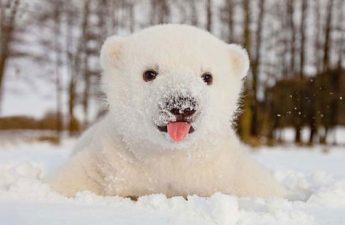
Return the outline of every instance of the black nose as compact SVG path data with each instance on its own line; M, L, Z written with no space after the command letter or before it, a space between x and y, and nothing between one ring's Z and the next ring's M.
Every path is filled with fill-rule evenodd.
M188 108L182 109L177 108L173 108L169 111L174 115L176 116L180 116L187 117L193 115L195 113L195 109Z
M166 100L165 98L165 102L163 106L161 106L161 109L169 110L175 116L177 120L181 120L188 119L188 117L190 117L194 114L195 114L198 107L197 101L194 97L190 96L186 96L177 95L173 96L169 96Z

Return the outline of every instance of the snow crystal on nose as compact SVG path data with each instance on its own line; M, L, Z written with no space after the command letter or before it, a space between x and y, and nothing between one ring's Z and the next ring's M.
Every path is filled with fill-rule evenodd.
M169 97L165 99L166 98L162 98L160 102L158 104L160 109L163 110L169 110L169 111L175 108L180 110L181 112L185 110L186 109L197 110L198 108L198 100L193 97L189 95L188 96L184 96L179 93L176 93Z

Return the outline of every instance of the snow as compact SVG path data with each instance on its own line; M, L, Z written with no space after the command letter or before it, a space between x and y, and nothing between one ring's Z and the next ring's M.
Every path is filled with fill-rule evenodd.
M344 134L345 136L345 127L343 126L337 126L335 127L328 132L330 132L327 139L327 143L332 144L339 144L344 145L345 143ZM290 127L291 128L285 128L276 131L280 136L282 141L288 143L294 143L295 133L294 129ZM310 129L306 127L303 127L301 131L301 138L304 143L308 143L309 139Z
M86 192L78 194L73 200L69 199L64 199L60 196L50 196L44 195L45 198L50 197L50 201L42 201L38 202L18 200L4 201L0 205L4 210L4 215L1 219L9 224L27 224L31 225L44 224L54 224L58 225L63 224L96 224L100 225L119 224L129 225L141 224L145 225L164 224L229 224L234 224L238 217L237 201L231 197L217 194L208 199L196 197L190 197L187 201L181 197L177 197L167 200L165 196L161 195L147 196L141 198L136 202L132 202L131 200L117 197L104 197L96 196L91 193ZM48 189L38 189L43 192Z
M80 192L73 198L68 198L50 190L49 186L43 182L44 176L49 172L54 170L68 159L74 140L66 140L60 146L35 142L12 145L2 143L0 149L0 225L58 225L62 224L85 225L109 225L116 224L137 225L174 224L179 225L202 224L274 225L278 224L297 225L341 225L345 219L345 152L343 147L327 147L319 146L312 148L305 148L293 146L283 146L271 148L263 147L250 153L256 159L274 172L275 177L294 193L288 199L278 198L263 199L259 198L241 198L217 193L209 198L194 196L189 196L187 200L181 197L167 198L160 194L142 197L135 201L125 198L113 196L98 196L90 192Z

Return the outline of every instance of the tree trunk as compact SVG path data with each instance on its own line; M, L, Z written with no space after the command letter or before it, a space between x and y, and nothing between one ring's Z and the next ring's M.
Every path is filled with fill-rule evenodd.
M307 16L308 4L308 0L302 0L301 18L300 33L301 37L300 42L300 67L299 74L301 79L305 78L304 77L305 56L306 36L306 24L305 26Z
M78 54L81 59L78 59L78 62L81 62L83 66L81 72L82 77L83 75L85 87L83 91L82 102L84 114L84 120L83 124L85 128L88 124L89 103L90 81L90 73L89 69L88 60L89 55L88 53L87 44L90 39L88 34L88 30L90 13L90 6L91 2L90 0L86 0L84 4L83 12L83 16L81 26L81 35L79 39L79 47Z
M334 0L329 0L327 7L327 11L325 27L324 29L325 31L324 41L323 50L323 64L322 62L323 68L323 72L328 70L329 68L330 58L331 40L332 23L333 15L333 6Z
M257 137L258 135L258 101L257 97L258 77L260 72L261 56L262 33L263 28L263 24L265 12L265 0L260 0L259 3L259 14L257 22L256 41L256 48L254 61L252 65L252 90L251 109L252 113L251 124L251 136Z
M196 5L196 0L192 0L188 1L190 6L191 14L191 25L196 26L197 26L199 22L198 21L198 11Z
M213 13L212 6L212 0L206 0L206 30L210 32L212 32Z
M227 38L229 43L233 43L235 41L234 36L234 19L235 5L234 0L226 0L226 8L227 16L228 34L228 38Z
M295 142L296 144L300 144L302 143L301 136L301 126L297 125L295 125Z
M151 0L151 14L150 23L151 25L158 24L163 24L168 22L169 21L169 17L170 11L169 6L167 0Z
M310 145L314 145L313 144L315 140L315 137L317 133L317 128L315 122L315 120L313 119L311 119L311 123L309 125L310 132L308 144Z
M250 90L248 80L245 84L245 88L243 100L243 112L240 118L240 134L243 141L248 142L250 141L251 136L250 136L252 112L251 111L251 98L249 90ZM244 20L242 37L243 41L243 45L247 50L250 56L251 49L249 48L251 47L250 42L250 34L251 36L250 29L250 1L248 0L243 0L243 5L242 3L243 11L243 17L244 15L243 22Z
M54 27L54 31L55 35L54 36L55 52L56 58L55 67L55 71L56 99L56 130L58 138L60 139L62 130L63 119L62 118L62 93L60 73L60 68L62 64L61 53L61 45L60 47L58 36L59 38L61 34L60 29L61 23L60 19L61 15L61 10L60 5L57 5L55 9L54 22L55 22Z
M135 29L135 16L134 7L134 3L130 2L127 7L128 9L128 14L129 20L130 32L133 33Z
M15 22L18 9L20 2L20 0L13 0L11 4L9 1L10 9L10 11L8 15L9 16L6 16L5 7L0 6L0 62L0 114L1 112L2 101L3 87L4 89L3 84L5 77L5 75L6 63L9 57L10 53L10 47L12 40L12 36L15 29Z
M338 41L338 47L337 45L338 53L338 64L337 66L339 70L343 68L343 56L345 53L344 45L345 39L345 23L344 8L345 4L344 1L341 1L337 4L340 4L337 6L338 12L338 18L337 18L339 30L341 30L342 31Z
M300 36L301 34L300 43L300 55L299 76L299 82L302 82L304 78L304 73L305 55L306 35L305 36L306 30L306 26L305 26L307 14L308 0L302 0L301 16L300 27ZM295 115L297 116L294 121L295 121L295 143L299 144L302 143L301 136L302 122L302 118L300 117L304 116L299 112L303 112L302 108L303 108L304 97L302 91L303 90L298 89L297 98L298 98L297 105L298 111L300 111ZM311 130L313 129L312 127Z
M66 56L68 64L69 77L68 86L68 126L69 136L73 136L78 129L78 125L77 125L74 108L76 103L76 92L75 88L76 76L77 72L76 69L76 65L79 66L79 65L76 61L76 57L79 57L77 56L72 54L72 44L73 42L72 31L74 19L73 18L72 10L71 9L67 11L66 42Z
M290 66L289 73L294 74L295 72L295 57L296 49L295 51L296 45L296 30L294 20L294 0L288 0L287 3L287 13L289 21L289 25L291 37L290 44Z

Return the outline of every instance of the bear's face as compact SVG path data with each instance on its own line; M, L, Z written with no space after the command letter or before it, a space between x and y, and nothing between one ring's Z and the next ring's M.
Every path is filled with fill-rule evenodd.
M182 25L161 25L152 27L123 38L114 36L107 39L101 51L101 64L104 72L103 83L112 116L117 129L127 143L151 143L159 146L164 149L184 148L193 143L208 140L212 142L221 136L225 136L230 133L232 117L237 108L237 103L242 84L241 79L246 75L249 65L247 53L240 47L236 45L228 45L206 32L190 26Z

